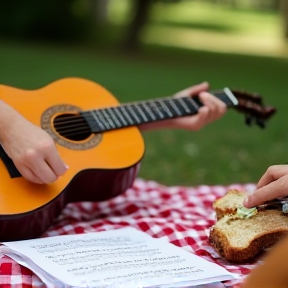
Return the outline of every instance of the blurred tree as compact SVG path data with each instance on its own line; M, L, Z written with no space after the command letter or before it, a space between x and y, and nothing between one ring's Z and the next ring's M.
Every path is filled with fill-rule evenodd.
M0 34L6 36L22 38L29 38L55 40L68 40L84 38L89 29L90 22L89 11L85 1L73 0L51 0L47 1L29 0L22 1L12 0L2 0L0 3Z
M139 42L141 33L144 26L148 20L151 7L153 3L153 0L133 0L131 10L133 14L131 23L128 25L125 37L124 38L123 47L125 52L134 52L138 50Z
M264 0L258 0L258 1L254 3L255 0L254 1L250 0L251 4L251 5L256 4L255 8L266 10L278 11L279 10L280 2L282 0L268 0L262 1Z
M180 2L182 0L133 0L131 10L132 16L132 20L129 24L127 28L126 33L124 37L123 46L125 52L135 52L138 50L140 41L141 34L144 27L147 23L149 19L149 15L151 8L152 10L153 3L157 2L170 3Z
M270 4L269 2L270 6L269 4L270 9L274 10L278 10L279 9L281 0L270 0Z
M288 1L286 0L281 0L281 9L283 21L284 27L284 35L287 40L288 38Z
M104 25L108 23L108 8L109 0L90 0L91 2L91 9L97 23L97 24Z

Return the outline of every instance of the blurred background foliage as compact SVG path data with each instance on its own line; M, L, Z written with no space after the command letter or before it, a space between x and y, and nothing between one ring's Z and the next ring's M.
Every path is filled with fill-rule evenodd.
M0 83L26 89L36 89L60 78L72 76L88 78L103 85L115 95L121 103L170 95L184 88L205 80L210 82L211 90L226 87L261 93L265 103L276 107L279 111L269 122L266 129L245 126L244 117L231 109L224 118L197 132L163 130L145 133L146 154L142 162L140 177L171 185L228 184L238 182L256 182L270 164L287 163L288 132L287 123L288 21L288 0L282 0L148 0L51 0L47 1L27 0L0 0Z

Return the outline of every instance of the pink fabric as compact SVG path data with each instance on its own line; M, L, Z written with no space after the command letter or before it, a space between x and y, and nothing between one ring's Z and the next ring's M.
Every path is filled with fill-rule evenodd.
M213 201L226 193L228 189L235 188L241 190L249 191L255 188L255 184L235 184L228 186L208 186L186 187L177 186L168 187L152 181L145 181L138 178L134 183L132 188L122 195L109 201L97 203L85 202L69 204L50 228L42 237L80 233L91 231L102 231L130 226L145 232L154 237L162 237L177 246L181 247L206 259L223 266L228 270L245 277L256 264L250 263L239 265L234 265L221 258L209 244L208 239L209 228L215 223L215 214L212 207ZM0 260L0 288L46 288L41 280L29 270L4 255ZM236 285L239 281L223 283L228 287Z

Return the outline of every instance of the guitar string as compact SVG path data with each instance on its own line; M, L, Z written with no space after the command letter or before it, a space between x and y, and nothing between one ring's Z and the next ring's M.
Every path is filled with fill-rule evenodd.
M122 104L119 106L113 106L97 109L94 111L99 111L107 109L116 109L122 107L130 107L133 105L137 106L143 104L148 104L153 102L156 103L157 101L162 102L174 100L172 101L174 102L182 98L192 98L188 96L184 96L186 97L176 98L171 98L171 97L155 99L156 100L139 101L131 103ZM69 119L73 119L73 117L81 115L79 114L72 114L71 112L71 117L65 117L65 120L71 118ZM91 114L90 110L86 111L81 111L81 114L85 114L89 116ZM108 118L110 119L113 118L109 116ZM69 110L68 113L69 115Z
M57 132L63 134L65 134L65 136L74 136L89 133L93 133L90 128L86 128L90 125L85 120L80 114L71 114L71 116L69 116L65 117L65 120L58 119L54 119L54 126L60 125L64 125L71 124L68 126L66 126L62 128L58 127L58 130L55 126ZM130 107L133 105L145 104L149 103L149 100L148 101L142 101L131 103L129 103L121 105L121 106ZM86 116L92 120L96 119L92 116L90 111L85 111L81 112L81 114ZM169 97L165 98L160 98L159 101L162 102L174 100L178 100L182 98L174 98ZM222 93L222 94L217 95L218 98L223 101L223 96L227 97L225 96L227 95ZM113 107L107 107L103 108L103 109L112 108L119 108L120 106L115 106ZM113 116L108 115L107 120L111 119L114 120ZM170 119L178 116L174 115L176 116L170 117L165 117L165 119ZM144 121L140 124L151 122L153 122L153 120L149 121ZM130 126L135 126L138 124L135 124L137 123L129 125ZM190 96L182 97L185 98L191 98ZM155 100L150 100L151 101L155 103L157 99ZM95 111L103 110L99 109ZM123 125L122 127L124 127L128 127ZM73 131L73 134L69 133ZM105 129L108 130L113 130L111 129ZM160 120L162 119L158 119L156 120ZM117 128L121 128L121 127L117 127Z
M75 122L83 120L83 116L82 118L80 114L88 116L92 119L94 119L92 115L91 114L91 110L86 110L88 111L81 111L81 114L68 113L71 111L69 111L68 110L66 115L70 114L72 116L66 116L64 121L60 119L54 119L54 123L58 125L65 124L73 122ZM94 110L97 111L95 112L107 109L118 109L121 107L130 107L133 105L146 104L150 102L148 101L142 102L137 102L125 104L121 104L120 106L112 106ZM114 118L108 115L109 116L105 118L112 119ZM182 97L185 99L189 98L191 97ZM179 100L179 98L176 98L172 100ZM165 101L162 100L160 101L165 103ZM221 96L217 98L221 98ZM181 96L180 100L182 98ZM155 103L157 101L156 99Z
M147 101L142 101L124 104L122 104L119 106L113 106L97 109L94 111L99 111L107 109L113 109L123 107L128 107L134 105L136 106L140 104L146 104L150 102L149 100ZM68 119L68 120L73 119L71 120L76 120L75 117L79 117L79 119L83 119L82 118L80 114L75 114L69 113L69 111L66 112L72 116L66 117L65 118L65 122ZM183 98L185 99L190 98L192 97L186 96L185 97L177 98L170 98L164 99L166 98L160 98L159 101L165 103L166 100L170 101L173 100L178 100ZM86 110L88 111L81 111L81 114L85 114L89 116L91 114L90 110ZM221 100L223 100L221 96L226 96L226 94L219 94L217 97ZM64 121L57 121L57 124L61 123L62 125L64 122ZM151 100L151 102L157 102L157 98L156 100ZM112 118L110 117L109 117L110 119ZM55 120L57 120L56 118ZM193 97L192 98L193 100Z
M70 117L65 117L65 120L59 121L58 120L56 124L61 125L73 122L76 122L74 121L66 121L67 118L75 120L80 120L83 124L79 123L78 125L70 125L62 128L67 129L65 130L59 131L59 127L57 131L63 133L66 137L70 136L74 136L89 133L93 133L90 128L91 127L87 128L87 126L90 124L86 122L84 124L83 121L85 121L81 115L77 114L75 114ZM82 114L86 114L91 120L95 120L89 111L83 111ZM138 102L136 102L132 104L125 104L121 106L129 106L134 105ZM221 100L222 96L227 96L224 94L218 96ZM107 120L112 119L114 119L108 115ZM167 117L164 119L173 118L178 116L175 116L171 117ZM103 131L100 131L102 132L114 129L110 128ZM143 122L141 124L149 122L153 122L153 120L149 121ZM128 126L135 126L138 124L134 124L128 125ZM142 103L147 103L147 101L142 101ZM73 132L73 134L66 134L70 132ZM180 98L176 98L172 100L177 100ZM115 108L120 107L120 106L115 106ZM126 126L123 125L122 127L128 127ZM115 127L117 128L115 129L120 128L122 128L120 127ZM163 98L161 98L161 101L163 101ZM171 97L167 99L171 100ZM75 119L76 116L79 119ZM79 131L78 133L76 132L75 134L75 131ZM158 119L156 120L160 120L162 119ZM189 98L191 97L186 97ZM108 108L103 108L106 109Z
M166 99L165 98L161 98L158 100L142 101L124 104L122 104L119 106L115 106L105 107L100 109L96 109L95 111L99 111L107 109L113 109L123 107L128 107L133 105L146 104L150 102L158 102L156 101L164 102L164 104L167 99L169 101L174 100L178 100L183 98L185 99L190 98L192 97L186 96L185 97L177 98L172 98L170 97ZM71 120L76 120L75 117L79 117L79 121L81 119L83 119L80 114L75 114L69 113L69 111L66 112L72 116L65 117L65 120L61 122L56 119L55 119L57 122L57 124L65 124L66 119ZM91 116L91 110L87 110L89 111L81 111L81 114L84 114L88 116ZM226 96L226 94L219 94L217 97L221 100L223 100L221 96ZM108 118L111 119L113 118L109 116Z

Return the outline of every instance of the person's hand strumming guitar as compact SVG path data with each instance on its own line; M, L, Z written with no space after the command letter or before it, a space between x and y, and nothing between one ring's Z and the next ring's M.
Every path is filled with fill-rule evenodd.
M14 109L6 104L4 101L0 101L0 141L4 149L8 155L13 161L16 167L22 175L24 177L32 182L41 184L44 183L50 183L56 180L60 176L64 174L68 167L61 159L58 153L55 145L52 139L44 130L28 121ZM147 130L163 128L172 128L192 130L198 130L223 116L226 110L226 106L223 102L207 92L209 86L207 82L191 87L175 94L175 98L190 95L199 95L201 101L205 105L199 109L198 114L190 116L157 122L144 124L139 127L142 131Z
M68 167L65 164L61 159L58 153L54 142L47 132L30 122L11 107L2 101L0 99L0 140L3 147L7 154L13 161L15 165L23 177L24 177L32 182L40 184L54 182L60 176L64 174Z

